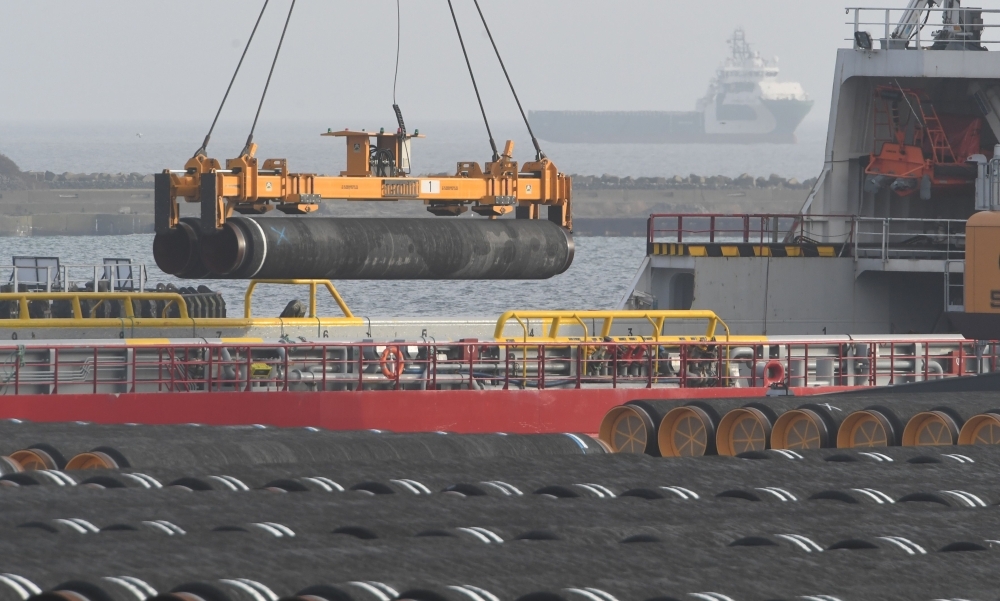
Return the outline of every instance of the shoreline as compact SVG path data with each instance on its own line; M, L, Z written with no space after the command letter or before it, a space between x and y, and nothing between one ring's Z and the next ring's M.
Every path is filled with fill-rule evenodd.
M581 236L645 236L647 217L653 213L797 213L809 189L783 187L747 188L686 186L670 189L644 189L628 187L574 190L574 234ZM8 190L0 192L0 237L106 235L153 233L153 192L147 188L105 190L60 188L56 189ZM319 216L372 217L386 216L418 218L433 218L421 202L371 203L332 200L323 202ZM182 215L197 215L197 205L181 203Z

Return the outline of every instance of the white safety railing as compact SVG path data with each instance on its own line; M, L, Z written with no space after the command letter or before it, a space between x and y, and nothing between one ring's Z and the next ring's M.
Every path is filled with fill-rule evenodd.
M976 164L977 174L975 193L976 210L983 211L991 211L1000 210L1000 143L994 147L994 156L988 160L985 155L976 154L969 157L969 162Z
M965 247L965 220L897 218L878 218L856 217L854 229L854 258L859 259L913 259L959 261L964 259Z
M964 8L899 8L849 7L845 11L852 19L845 24L853 26L854 36L845 40L853 43L854 49L871 51L901 49L931 49L979 51L1000 44L1000 9Z
M947 312L964 312L964 260L949 260L945 262L944 277L944 305ZM961 270L955 269L960 266Z
M147 272L145 264L129 263L119 259L111 259L105 261L116 261L99 264L60 264L56 262L30 265L0 265L0 284L10 284L12 291L17 291L23 286L31 290L50 292L67 290L74 286L89 283L93 291L98 291L102 282L107 282L108 292L123 291L135 291L144 292L147 279Z

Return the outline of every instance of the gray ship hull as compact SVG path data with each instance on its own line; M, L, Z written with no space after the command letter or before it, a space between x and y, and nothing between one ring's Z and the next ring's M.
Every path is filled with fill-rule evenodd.
M754 133L710 134L705 132L704 116L701 112L641 111L531 111L529 117L536 135L543 140L558 143L595 143L679 144L702 143L717 144L796 143L795 130L812 107L813 101L791 100L762 100L763 105L775 116L776 126L768 132Z

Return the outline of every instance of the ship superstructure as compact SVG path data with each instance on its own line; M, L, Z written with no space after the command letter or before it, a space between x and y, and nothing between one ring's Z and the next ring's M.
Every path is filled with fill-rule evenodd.
M731 54L718 69L705 96L697 102L697 111L702 114L703 129L706 136L737 136L766 137L768 141L783 142L794 142L794 131L813 105L800 84L796 82L779 82L778 58L765 59L747 43L743 28L737 28L730 40Z
M990 25L1000 19L997 10L962 9L956 0L939 7L916 0L905 9L852 9L852 47L838 50L823 170L798 215L653 215L648 228L648 255L631 292L621 300L622 306L713 309L728 317L734 332L801 335L960 332L980 338L993 337L997 329L972 329L970 320L983 325L982 314L997 311L1000 284L991 242L995 237L998 172L994 149L1000 135L1000 54L982 51L998 38ZM972 227L982 228L973 246Z
M694 112L644 111L531 111L531 120L540 137L555 142L625 143L794 143L795 130L814 105L798 82L779 82L778 58L767 59L750 47L743 28L737 28L729 40L730 54L720 66L711 80L705 96L698 100Z

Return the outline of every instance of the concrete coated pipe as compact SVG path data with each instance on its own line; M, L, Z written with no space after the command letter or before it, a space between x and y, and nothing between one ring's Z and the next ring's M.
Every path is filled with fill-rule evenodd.
M839 427L837 435L837 448L866 448L896 446L901 444L904 420L891 408L879 405L874 405L848 414Z
M835 445L841 418L839 414L835 415L830 407L809 403L781 414L774 423L771 433L771 447L775 449L806 450L831 447Z
M903 431L902 440L903 446L949 446L957 443L960 431L964 425L965 421L962 415L952 407L940 406L927 411L920 412L909 419Z
M719 455L735 456L745 452L760 451L769 449L772 427L776 420L776 412L770 407L762 403L750 403L744 406L734 409L725 414L719 424L716 435L716 447Z
M1000 444L1000 409L991 409L991 410L972 416L962 427L959 434L958 445L995 445Z
M648 454L654 456L660 456L657 432L663 419L670 409L677 407L677 403L673 401L647 400L634 400L608 411L600 424L599 439L609 446L613 453Z
M572 234L555 224L544 220L428 219L329 218L311 217L287 218L231 217L220 232L200 239L201 256L207 269L217 276L238 279L362 279L395 280L546 279L565 271L573 261L574 245Z
M716 430L720 419L717 410L708 403L695 401L670 410L661 421L657 436L660 455L664 457L699 456L716 454Z

